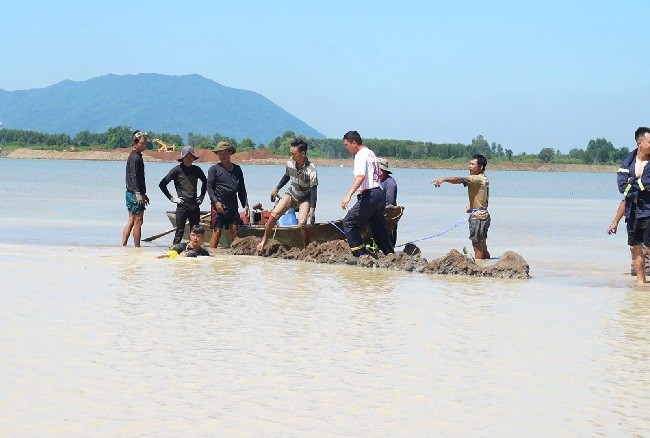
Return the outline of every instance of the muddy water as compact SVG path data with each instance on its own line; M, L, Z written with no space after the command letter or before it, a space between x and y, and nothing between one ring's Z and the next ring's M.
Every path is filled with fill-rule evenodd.
M491 174L493 227L489 243L494 255L511 249L523 255L531 266L531 280L506 280L437 276L221 254L211 258L163 260L155 258L169 242L156 242L139 250L116 246L125 217L122 204L122 164L0 160L0 197L15 208L0 212L0 263L2 274L0 298L0 430L9 435L75 434L88 435L324 435L446 434L451 435L646 434L650 427L650 341L650 288L634 288L623 235L605 236L604 230L615 211L617 196L610 175L498 173ZM408 209L400 228L398 242L423 238L444 230L461 218L465 200L460 186L429 187L428 182L446 171L396 170L401 200ZM350 169L323 168L321 184L333 187L320 193L317 212L324 220L337 217L336 205L347 187ZM169 166L146 164L152 204L145 218L144 236L168 228L162 213L168 206L155 186ZM419 242L425 257L432 258L467 245L465 224L441 236ZM273 166L244 167L253 200L266 201L267 184L281 176Z

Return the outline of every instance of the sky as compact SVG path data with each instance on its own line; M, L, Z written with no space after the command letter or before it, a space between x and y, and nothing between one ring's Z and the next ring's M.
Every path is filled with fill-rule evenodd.
M648 1L410 1L299 0L235 1L66 1L0 0L0 90L18 90L47 87L63 80L83 81L107 74L158 73L172 75L198 74L228 87L256 91L330 138L339 138L349 130L358 130L363 138L384 138L451 143L469 143L477 135L517 152L537 153L546 146L566 153L573 148L586 148L590 139L605 138L618 147L634 148L634 129L650 125L647 85L650 81Z

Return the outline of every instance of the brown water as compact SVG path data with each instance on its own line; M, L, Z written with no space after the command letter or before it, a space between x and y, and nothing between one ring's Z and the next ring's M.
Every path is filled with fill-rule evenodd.
M123 199L124 163L0 160L0 195L6 206L0 213L0 430L2 436L211 436L234 435L329 436L442 435L519 436L650 435L650 286L638 288L629 273L629 256L622 227L615 237L604 234L618 203L613 175L490 172L492 223L488 247L495 257L511 249L528 260L533 278L527 281L437 276L239 256L166 260L156 258L171 241L171 235L139 250L117 247L125 218ZM457 185L434 189L428 182L450 171L395 169L400 202L407 207L398 232L398 244L436 234L462 219L467 194ZM318 220L341 218L339 202L351 182L351 169L325 168L319 175ZM281 166L244 166L250 200L268 202L269 187L281 177ZM468 245L466 223L445 234L417 242L429 260ZM154 189L143 229L145 237L170 228L164 213L171 204ZM152 189L171 166L147 163L147 181Z
M159 249L86 248L24 247L1 245L4 283L0 309L2 400L0 404L0 429L7 435L223 435L481 435L646 435L649 423L649 352L650 294L646 289L578 286L552 287L540 280L522 281L445 277L227 255L196 259L158 260Z

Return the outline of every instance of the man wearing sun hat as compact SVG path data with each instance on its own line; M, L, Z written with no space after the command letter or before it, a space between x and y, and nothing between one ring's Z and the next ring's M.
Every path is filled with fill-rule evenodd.
M386 195L386 205L390 205L397 206L397 184L395 180L392 176L392 173L389 169L388 160L385 158L378 158L379 167L382 172L380 179L380 185ZM397 228L397 223L394 230L390 235L390 237L394 246L396 244Z
M160 180L159 187L165 196L172 202L176 204L176 230L172 244L177 244L181 242L184 233L186 222L189 220L190 229L200 224L200 205L203 201L207 188L207 179L202 169L192 163L199 158L191 146L187 146L182 149L180 157L177 161L181 163L172 168L168 174ZM167 185L173 180L177 196L173 197L168 190ZM202 182L200 195L197 198L197 193L198 179Z
M208 193L211 203L211 227L213 231L209 246L216 249L222 232L223 227L228 227L233 241L238 235L238 227L241 223L238 207L237 197L245 211L247 217L249 213L249 208L243 173L240 166L230 161L230 156L236 152L236 148L226 141L220 141L213 150L218 156L219 162L211 166L208 172Z

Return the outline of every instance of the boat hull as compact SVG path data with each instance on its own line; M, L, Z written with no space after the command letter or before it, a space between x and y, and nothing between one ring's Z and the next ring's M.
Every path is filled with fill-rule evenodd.
M309 233L310 242L322 243L335 240L345 240L346 236L343 231L343 218L335 221L317 223L305 226ZM275 226L268 238L274 239L290 247L302 247L302 238L298 225L290 226ZM389 234L395 229L403 213L404 206L386 206L385 213L387 227ZM240 238L251 236L262 238L264 233L265 225L259 224L245 224L239 226L238 233ZM209 242L212 234L209 212L201 212L201 216L205 218L200 221L206 230L205 241ZM223 229L218 247L229 247L231 242L229 230ZM365 242L369 242L372 236L367 226L361 231ZM172 225L176 226L175 212L167 210L166 214ZM188 239L190 226L186 225L184 239Z

